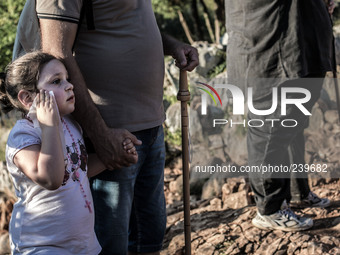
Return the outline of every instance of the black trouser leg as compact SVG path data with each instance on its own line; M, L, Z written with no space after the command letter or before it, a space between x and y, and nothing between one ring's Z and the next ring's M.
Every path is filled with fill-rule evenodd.
M309 117L294 105L288 103L285 116L281 115L281 96L279 92L278 106L275 112L267 116L261 116L248 112L248 119L253 120L257 119L265 121L265 119L273 119L280 120L273 125L267 123L260 127L249 127L247 136L248 158L249 166L274 166L279 167L285 166L290 168L289 147L295 158L304 156L304 149L301 145L304 141L300 140ZM283 172L266 174L253 172L249 174L251 186L255 194L255 199L259 213L266 215L274 213L279 210L284 199L289 199L290 195L290 176L289 172L284 174ZM311 93L311 99L303 106L310 112L320 95L323 79L298 79L283 83L280 87L298 87L308 89ZM253 102L255 109L269 109L272 104L272 95ZM285 119L294 119L298 124L294 127L285 127L279 124ZM293 189L297 191L296 187L302 188L306 191L306 178L295 182ZM301 93L290 93L287 98L301 98Z

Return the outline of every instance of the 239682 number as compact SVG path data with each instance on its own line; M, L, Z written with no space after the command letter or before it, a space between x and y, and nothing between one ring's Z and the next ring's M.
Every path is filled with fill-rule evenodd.
M295 172L294 173L300 172L300 173L304 172L309 173L307 172L316 173L314 172L321 173L327 173L327 164L292 164L291 167L291 172Z

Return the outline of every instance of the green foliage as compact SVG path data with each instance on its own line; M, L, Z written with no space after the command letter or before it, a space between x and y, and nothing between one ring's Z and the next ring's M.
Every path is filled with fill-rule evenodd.
M233 240L227 240L222 243L217 244L215 247L218 252L218 254L222 255L226 255L226 252L230 246L234 244L236 242Z
M208 76L209 78L213 78L219 74L225 71L226 69L226 51L224 50L219 50L217 53L217 55L221 57L221 59L219 63L212 69L208 72Z
M174 95L168 95L164 94L163 99L164 100L166 100L169 104L170 105L178 101L177 97Z
M177 18L176 10L178 7L171 4L172 3L168 0L152 0L153 9L155 13L155 14L160 15L166 19L173 19Z
M5 146L3 145L4 146L0 146L0 161L6 161L5 156Z
M340 1L338 0L335 1L337 5L333 12L332 17L334 25L339 25L340 23L340 10L339 5L340 7Z
M174 132L170 132L168 128L166 128L164 129L165 137L166 142L173 146L180 146L182 141L181 130L179 129Z
M175 3L171 0L152 0L153 8L155 15L160 31L170 35L182 41L187 41L184 31L181 25L179 20L177 11L179 10L187 12L188 8L187 4L184 3L188 1L181 1L184 2L179 5Z
M5 154L6 142L7 138L6 138L9 130L13 127L21 113L15 112L17 111L12 111L12 112L6 115L4 115L1 111L0 114L0 135L1 139L0 140L0 161L5 161Z
M191 35L195 41L211 41L205 23L203 13L203 8L200 0L152 0L153 7L158 24L161 31L171 35L181 41L188 42L182 26L179 19L178 11L182 12L182 13L187 24ZM214 0L205 0L203 1L208 8L208 13L210 17L210 21L212 24L214 23L212 19L213 15L217 8ZM224 21L220 21L221 27L218 29L224 29ZM194 9L197 9L196 17L195 13Z
M18 24L20 14L25 3L25 0L1 0L0 5L0 25L1 29L0 30L0 53L1 51L0 60L0 70L3 71L8 63L11 61L12 51L15 39L17 22Z

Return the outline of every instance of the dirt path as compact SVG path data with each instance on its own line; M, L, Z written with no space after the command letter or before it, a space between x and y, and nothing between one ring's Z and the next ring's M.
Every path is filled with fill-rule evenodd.
M232 209L222 210L221 201L219 198L212 199L209 204L192 210L191 222L192 232L192 254L200 255L221 254L265 254L269 255L290 254L306 254L310 255L319 254L340 254L340 180L334 180L328 183L311 188L315 193L323 197L327 197L332 200L331 206L325 209L317 208L312 208L295 211L299 214L313 218L314 222L314 226L310 231L296 232L266 231L255 228L251 224L251 219L255 216L256 212L255 206L247 206L236 210ZM168 226L162 255L169 254L183 254L184 249L183 222L183 213L179 212L168 216Z

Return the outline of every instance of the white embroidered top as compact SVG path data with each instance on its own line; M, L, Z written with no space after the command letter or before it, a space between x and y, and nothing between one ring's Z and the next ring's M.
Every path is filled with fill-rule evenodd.
M19 170L13 162L13 159L17 152L28 146L41 143L40 133L33 125L30 121L26 119L18 120L11 132L8 139L6 150L6 155L7 167L13 179L18 199L14 206L10 226L11 249L13 254L25 254L72 255L79 254L94 255L99 254L101 248L97 240L94 230L94 214L92 198L90 191L87 175L87 155L79 125L67 116L64 120L67 124L69 131L64 127L64 133L66 149L68 156L63 185L56 190L51 191L44 188L30 180L23 172ZM75 171L76 166L80 168ZM74 172L78 172L77 176ZM72 134L73 138L69 135Z

